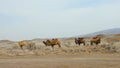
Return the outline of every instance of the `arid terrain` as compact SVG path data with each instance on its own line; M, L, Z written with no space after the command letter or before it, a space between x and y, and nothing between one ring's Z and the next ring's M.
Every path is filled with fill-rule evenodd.
M75 39L73 38L62 38L58 39L61 41L61 48L60 48L57 46L54 47L54 50L53 48L49 46L45 46L42 42L43 40L47 40L45 39L39 39L27 40L25 41L33 42L36 44L32 46L34 47L29 47L29 45L24 46L23 49L20 48L17 41L1 40L0 43L0 68L120 68L120 34L115 34L113 35L99 35L101 38L101 43L97 45L90 45L90 39L93 37L85 37L86 43L86 45L85 46L81 44L80 46L76 44L75 43Z
M97 53L97 57L96 55L87 55L89 56L85 55L84 56L78 55L74 55L70 56L72 55L62 56L41 56L43 57L39 56L27 56L25 57L26 56L14 57L0 57L0 68L82 68L80 67L85 68L118 68L120 67L119 63L120 65L120 58L119 58L120 56L116 55L117 54L99 55Z

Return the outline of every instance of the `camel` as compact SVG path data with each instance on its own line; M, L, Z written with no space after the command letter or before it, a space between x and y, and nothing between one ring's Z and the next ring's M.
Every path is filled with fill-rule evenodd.
M18 43L21 49L23 49L23 45L24 46L28 44L24 41L22 41L18 42Z
M18 43L21 49L23 49L23 46L27 46L29 49L36 48L35 43L31 41L22 41L18 42Z
M59 40L57 39L50 39L52 40L47 40L42 42L47 46L51 46L52 48L56 45L59 45L57 46L61 47L60 43L61 44Z
M86 45L85 44L85 42L84 38L75 38L75 43L79 45L82 44Z
M97 45L100 43L101 43L101 38L96 36L97 37L93 37L90 42L91 42L91 45L93 45L93 43Z

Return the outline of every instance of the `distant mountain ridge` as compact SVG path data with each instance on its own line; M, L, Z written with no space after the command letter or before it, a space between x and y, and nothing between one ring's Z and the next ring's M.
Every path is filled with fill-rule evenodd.
M120 34L120 28L112 28L114 29L109 29L103 30L96 32L84 35L78 35L81 36L94 36L100 34Z

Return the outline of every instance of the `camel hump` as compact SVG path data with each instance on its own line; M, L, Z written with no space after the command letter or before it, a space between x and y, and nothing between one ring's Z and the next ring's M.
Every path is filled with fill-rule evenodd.
M94 37L92 38L94 39L99 38L96 36Z
M97 37L93 37L93 39L100 39L100 37L96 36Z
M60 42L59 41L57 38L55 39L50 40L54 43Z
M82 37L77 38L80 40L81 40L85 39Z
M24 41L20 41L19 44L21 45L25 45L27 43Z
M53 38L52 40L59 40L57 38Z
M50 43L52 41L47 39L47 40L45 41Z

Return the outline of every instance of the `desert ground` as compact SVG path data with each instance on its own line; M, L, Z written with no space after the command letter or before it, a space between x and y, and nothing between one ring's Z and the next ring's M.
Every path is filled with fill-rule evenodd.
M1 40L0 43L0 68L120 68L120 34L116 34L112 35L99 35L101 38L101 43L97 45L90 45L90 39L93 37L85 37L86 43L86 45L85 46L81 44L80 46L75 44L74 39L75 38L60 38L61 44L62 47L60 48L57 46L54 47L54 49L49 46L45 46L42 42L43 40L47 40L45 39L41 39L25 40L30 42L32 42L31 41L35 43L35 45L32 45L34 46L30 48L29 45L24 46L24 48L22 49L19 47L18 42L19 41Z
M116 55L117 54L112 55L108 54L109 55L98 55L98 53L96 57L96 55L82 56L76 55L72 56L74 55L70 56L72 55L67 56L69 55L65 56L25 56L23 57L24 56L16 57L0 57L0 68L119 68L120 66L120 58L119 58L120 56Z

